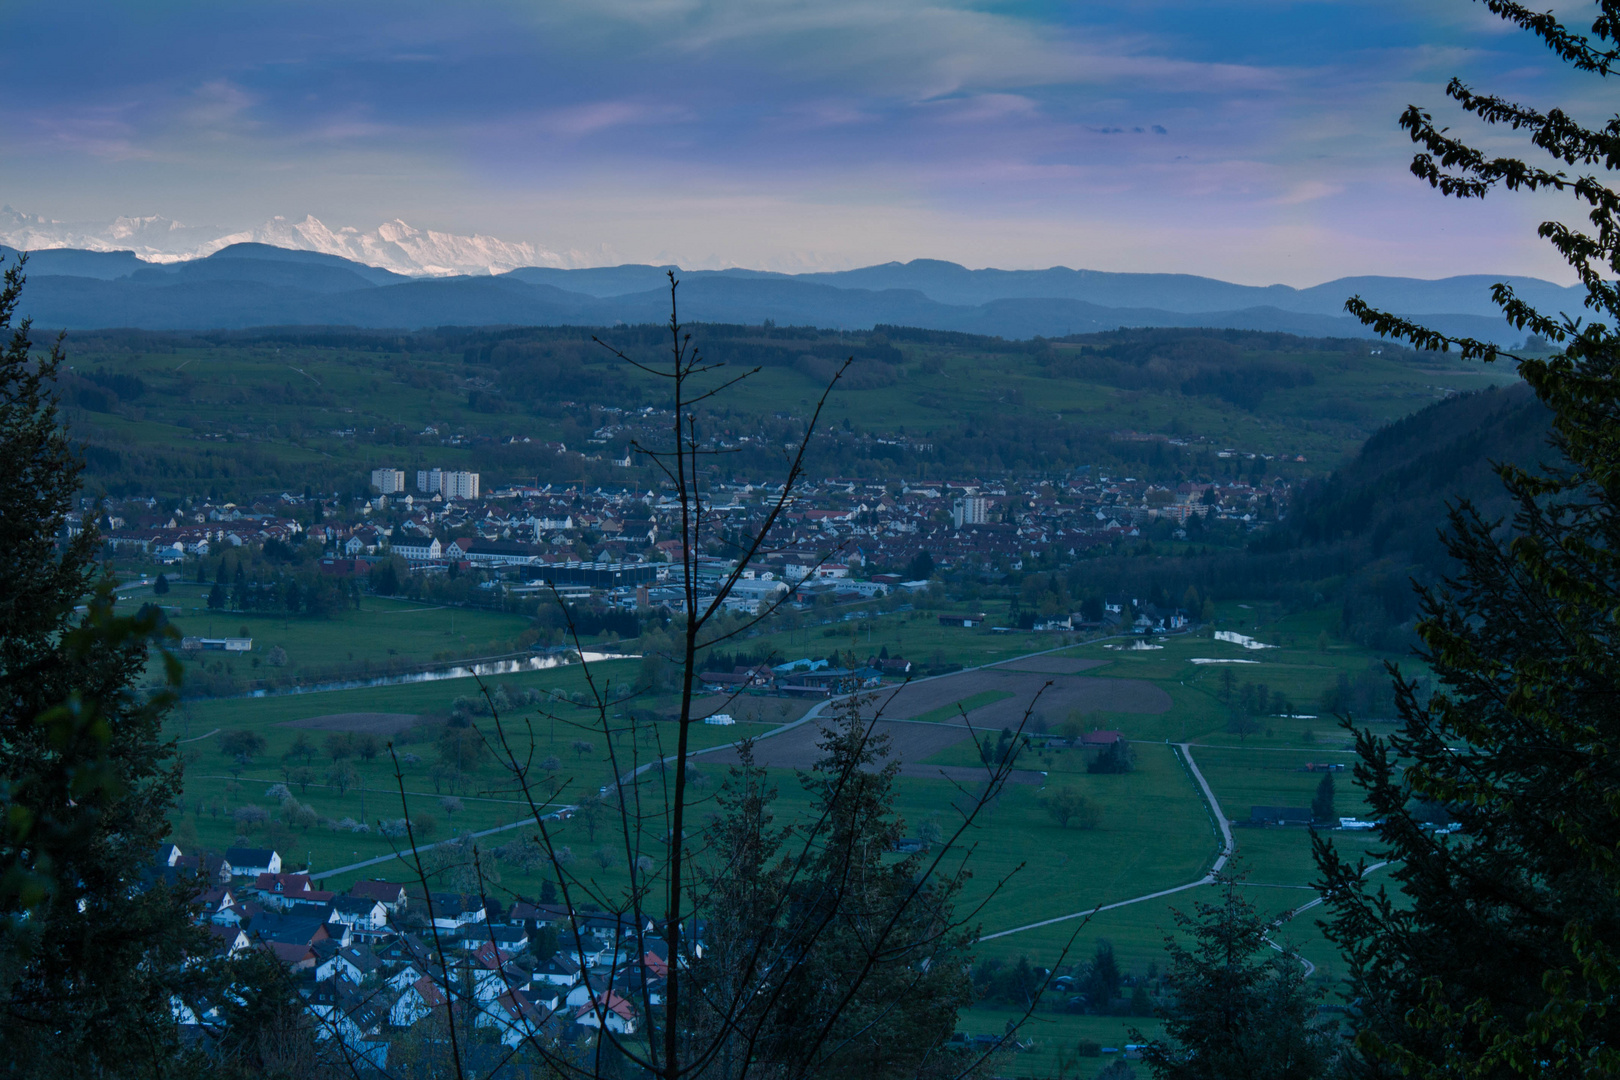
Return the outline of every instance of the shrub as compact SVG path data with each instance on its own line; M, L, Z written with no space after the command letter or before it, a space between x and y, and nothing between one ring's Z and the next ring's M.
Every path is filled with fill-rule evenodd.
M302 829L306 831L317 823L318 815L312 807L289 795L281 802L281 812L283 821L290 827Z
M245 835L267 824L270 819L269 812L262 807L255 805L249 805L236 808L233 814L233 819L239 832Z
M1061 828L1065 828L1072 822L1082 829L1096 829L1100 815L1097 807L1082 794L1065 786L1047 795L1041 802L1048 814Z
M238 729L220 735L219 744L221 752L226 756L232 758L245 758L250 760L265 749L266 744L265 739L256 732Z

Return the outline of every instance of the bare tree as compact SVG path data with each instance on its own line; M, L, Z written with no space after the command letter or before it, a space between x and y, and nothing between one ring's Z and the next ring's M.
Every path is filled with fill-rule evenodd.
M588 691L571 700L553 692L533 716L516 715L485 686L489 715L471 726L505 776L502 793L526 803L548 879L546 888L572 915L562 934L564 951L610 957L605 987L591 992L586 1013L598 1032L585 1044L560 1039L545 1023L524 1031L516 1051L569 1079L641 1073L664 1080L837 1077L960 1078L981 1070L995 1049L973 1054L946 1049L958 1009L971 1001L964 969L985 900L958 912L976 819L994 802L1013 769L1016 751L986 762L980 782L959 788L954 823L935 827L929 851L895 857L903 825L892 804L898 764L889 760L880 698L844 695L821 720L822 761L799 777L812 808L808 816L776 823L771 808L775 794L745 739L736 749L741 763L716 790L696 766L692 730L715 710L695 706L703 657L775 615L792 593L735 616L727 603L795 498L816 424L849 362L840 367L818 400L756 531L729 530L712 510L703 479L716 450L699 429L699 409L759 369L733 374L703 359L679 321L673 273L667 359L656 365L602 343L617 359L665 382L673 400L671 437L665 446L631 445L665 477L680 544L670 577L682 593L667 652L640 666L644 679L672 687L680 704L666 725L624 703L657 687L626 682L588 662L567 605L557 597ZM472 838L422 854L411 834L405 854L427 895L427 923L449 996L459 993L468 1010L446 1009L444 1038L460 1077L470 1017L490 1005L456 980L434 922L434 883L458 851L484 891L493 884ZM572 745L581 760L601 746L616 782L573 796L555 758L541 756L559 723L579 732ZM562 841L569 817L594 834L605 825L612 838L589 862L628 876L604 886ZM724 551L707 580L699 579L705 551ZM413 819L396 754L396 779L407 822Z

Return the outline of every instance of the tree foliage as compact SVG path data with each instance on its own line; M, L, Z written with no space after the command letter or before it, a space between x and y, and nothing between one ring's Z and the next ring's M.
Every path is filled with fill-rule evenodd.
M1316 1002L1321 993L1306 984L1304 966L1295 955L1274 950L1267 939L1272 926L1240 892L1237 880L1223 877L1219 903L1197 903L1194 916L1175 912L1177 928L1192 935L1191 949L1170 935L1165 941L1171 962L1165 979L1172 1001L1165 1015L1164 1034L1148 1042L1142 1058L1159 1080L1305 1080L1324 1075L1335 1055L1336 1036L1316 1025Z
M1562 459L1533 471L1503 465L1498 471L1514 509L1506 527L1463 502L1452 509L1444 542L1458 569L1451 578L1422 594L1421 653L1441 685L1428 696L1394 671L1399 727L1389 738L1358 730L1356 775L1380 824L1378 857L1390 859L1395 888L1379 886L1323 839L1317 846L1330 908L1329 935L1348 955L1362 1048L1371 1070L1396 1068L1417 1076L1611 1075L1620 1068L1620 1016L1612 1006L1620 975L1614 944L1620 931L1620 765L1612 751L1620 736L1620 653L1615 644L1620 605L1620 400L1615 368L1620 355L1620 195L1605 178L1620 164L1615 122L1587 128L1562 109L1539 109L1481 93L1453 79L1446 93L1462 110L1489 125L1525 132L1549 165L1485 153L1414 105L1400 121L1420 148L1411 170L1448 197L1477 198L1496 190L1553 192L1573 198L1590 228L1549 220L1538 229L1582 279L1591 322L1537 312L1499 283L1493 295L1512 325L1562 345L1551 357L1516 357L1490 342L1450 338L1352 300L1349 308L1371 326L1427 349L1451 349L1487 362L1507 357L1552 416L1552 445ZM1620 6L1598 2L1589 35L1509 0L1487 0L1491 12L1541 39L1559 59L1577 70L1606 77L1620 59ZM1462 833L1441 837L1430 827L1438 810L1458 823Z
M180 790L180 763L159 732L179 679L179 663L168 650L177 637L155 607L119 615L111 582L102 578L95 556L100 540L92 519L71 539L66 526L79 486L80 467L49 388L64 359L59 345L36 353L25 321L12 324L24 281L20 266L11 266L0 289L0 333L10 332L0 355L0 461L9 480L0 493L0 694L0 1035L8 1073L31 1076L201 1076L205 1062L181 1043L173 1002L218 998L229 976L208 960L210 942L190 919L195 880L168 886L151 871L153 854L168 831L167 815ZM155 688L142 686L155 645L165 679ZM221 1059L216 1068L228 1074L233 1061Z

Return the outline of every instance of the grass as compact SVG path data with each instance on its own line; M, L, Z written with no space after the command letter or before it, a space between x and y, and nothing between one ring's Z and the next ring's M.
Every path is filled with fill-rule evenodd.
M1238 666L1239 676L1309 699L1343 673L1359 673L1373 657L1332 643L1325 653L1303 619L1271 621L1234 605L1221 621L1280 647L1253 651L1203 636L1170 638L1159 651L1123 652L1092 643L1065 648L1062 654L1102 660L1104 665L1072 678L1145 678L1166 690L1173 706L1161 715L1099 713L1086 721L1121 731L1134 742L1138 769L1127 775L1089 775L1079 750L1031 751L1018 765L1047 773L1045 788L1010 784L964 841L971 852L971 877L957 905L990 933L1073 914L1196 880L1217 851L1217 836L1196 787L1170 744L1186 741L1227 816L1243 820L1252 804L1308 805L1321 775L1300 771L1308 761L1347 760L1340 735L1326 721L1270 717L1267 730L1243 740L1224 731L1228 713L1214 665L1194 665L1193 658L1256 658L1260 664ZM456 697L477 692L473 679L266 697L185 702L167 727L188 757L187 789L176 829L217 850L234 839L228 810L248 802L269 807L264 791L289 775L282 760L300 731L279 725L288 720L345 712L391 712L443 718ZM1072 941L1069 963L1088 957L1099 939L1108 939L1127 974L1163 964L1164 938L1175 931L1174 913L1215 898L1208 890L1193 890L982 942L977 955L1053 965ZM462 808L447 814L433 783L434 748L400 740L397 749L423 759L403 767L408 809L436 820L435 838L519 821L526 809L493 763L484 764L455 789ZM1285 913L1312 899L1315 865L1304 829L1238 828L1233 865L1263 912ZM612 780L605 742L584 708L572 718L534 723L535 759L560 758L561 801L572 802ZM881 642L951 645L953 662L1000 660L1054 640L1047 635L998 635L938 627L930 613L892 613L867 619L874 653ZM317 783L295 794L329 819L401 817L402 807L391 761L385 756L356 764L360 785L344 793ZM1083 1036L1116 1046L1132 1021L1041 1012L1035 1051L1013 1055L998 1069L1008 1076L1052 1076L1061 1050ZM316 829L289 833L281 826L272 838L291 860L329 868L390 852L380 836ZM896 781L896 808L911 833L931 819L949 836L962 790L944 780L902 777ZM610 900L624 890L628 877L616 860L603 869L590 856L613 835L610 821L592 838L582 822L558 823L552 841L575 852L574 867L599 897ZM693 727L694 747L716 745L781 723L768 698L748 698L731 710L742 722L736 728ZM1072 787L1096 803L1101 818L1095 830L1059 827L1044 811L1041 797L1055 786ZM1343 965L1316 925L1320 907L1289 923L1283 934L1330 979ZM513 695L527 689L576 693L586 688L578 665L494 679ZM236 777L218 746L218 732L250 727L268 740L266 753ZM772 770L778 822L801 819L812 800L792 771ZM627 759L645 760L671 748L674 726L660 723L637 745L617 733L613 746ZM446 615L400 604L363 613L378 630ZM698 759L704 779L691 819L702 823L726 775ZM977 1007L962 1014L962 1031L998 1033L1008 1013ZM542 879L505 866L496 892L535 896ZM978 750L967 740L928 759L933 764L978 764ZM635 678L635 660L597 664L593 673L615 685ZM1338 774L1338 812L1349 816L1365 809L1345 772ZM408 880L404 863L394 863L335 878L336 889L363 875ZM1372 845L1365 833L1340 833L1333 840L1354 858ZM993 691L963 697L948 710L973 711L1007 695ZM644 776L641 793L658 803L662 773ZM1087 1076L1107 1060L1081 1059L1069 1075ZM482 841L486 848L508 842L527 830L513 830ZM392 629L362 647L375 650L394 638ZM415 646L419 654L433 645L431 625ZM589 755L572 751L579 739L594 744ZM325 733L306 732L320 751Z
M1078 1080L1087 1080L1112 1062L1120 1059L1134 1028L1151 1037L1159 1033L1161 1024L1151 1017L1107 1017L1040 1011L1019 1030L1019 1040L1031 1048L1002 1055L996 1062L995 1075L1002 1076L1047 1078L1061 1075ZM960 1013L956 1029L969 1035L1001 1035L1009 1022L1016 1022L1023 1013L1012 1008L980 1005ZM1077 1057L1076 1049L1082 1040L1116 1052L1094 1057Z
M505 654L517 649L530 620L520 615L463 608L448 608L403 599L365 596L360 610L346 610L325 618L304 618L265 614L209 611L205 602L210 585L176 581L167 596L153 597L150 586L121 588L119 595L137 603L160 599L180 633L204 636L249 636L254 639L252 652L244 655L203 654L192 664L223 665L226 672L242 680L271 678L302 682L325 678L360 677L442 661ZM269 654L279 646L287 654L285 667L270 667Z
M1008 691L983 691L956 702L927 711L909 719L915 722L942 722L961 717L984 706L1014 696Z

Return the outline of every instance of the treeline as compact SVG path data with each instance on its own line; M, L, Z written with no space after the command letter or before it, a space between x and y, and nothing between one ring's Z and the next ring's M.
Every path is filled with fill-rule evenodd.
M1296 495L1287 519L1255 535L1243 550L1187 550L1176 556L1155 555L1141 545L1132 553L1103 552L1077 563L1064 577L1070 594L1121 594L1138 597L1182 597L1190 588L1209 600L1268 600L1294 612L1332 603L1340 608L1342 635L1371 648L1397 652L1407 647L1419 606L1414 584L1434 585L1451 572L1447 553L1438 536L1448 505L1467 498L1490 520L1512 513L1494 469L1494 462L1536 463L1557 457L1548 443L1547 413L1522 386L1453 397L1394 423L1377 432L1350 463L1325 480L1308 483Z

